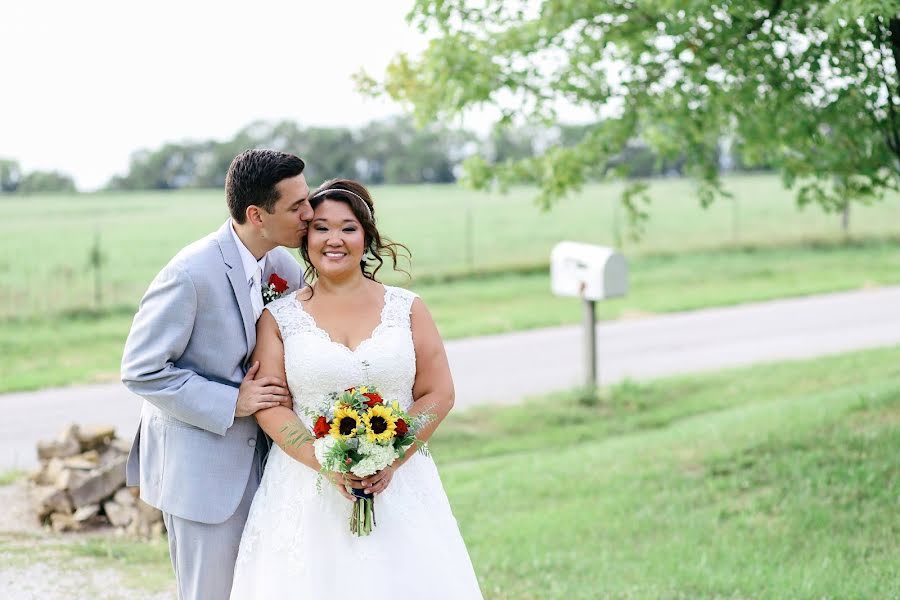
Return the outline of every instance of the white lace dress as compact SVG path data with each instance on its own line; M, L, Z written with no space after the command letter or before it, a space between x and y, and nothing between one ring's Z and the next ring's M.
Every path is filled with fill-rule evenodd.
M319 493L316 488L317 473L287 455L274 445L244 530L236 566L231 599L240 600L283 598L314 599L356 596L370 600L410 597L459 600L482 599L474 571L433 460L418 453L397 470L387 490L375 498L376 526L368 537L354 537L349 530L351 503L324 480ZM386 287L381 321L371 335L354 350L332 341L326 332L319 328L294 295L271 302L266 308L276 319L284 342L285 368L295 407L314 404L328 393L363 384L376 385L384 398L399 401L406 410L410 409L415 375L415 355L410 324L410 309L416 294L399 288ZM300 417L309 427L311 419Z

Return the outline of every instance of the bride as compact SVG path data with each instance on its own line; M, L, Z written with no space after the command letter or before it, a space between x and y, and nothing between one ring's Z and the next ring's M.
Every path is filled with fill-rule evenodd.
M409 414L428 412L434 417L418 436L427 441L453 405L454 391L443 343L427 308L413 292L380 284L374 277L385 256L391 256L396 268L396 245L383 242L375 225L373 202L363 185L351 180L330 180L309 197L315 212L301 250L314 284L268 304L257 325L257 345L252 358L260 363L258 376L287 377L295 408L276 407L255 413L261 427L275 442L243 532L231 596L233 600L282 597L319 599L350 594L373 600L412 596L433 599L462 600L482 598L470 560L433 460L412 448L394 464L367 478L335 474L317 491L318 464L311 443L290 445L287 431L301 423L311 430L311 423L302 408L316 406L326 394L359 385L374 385L386 400L397 400ZM377 525L368 537L353 536L348 525L353 498L350 487L374 493Z

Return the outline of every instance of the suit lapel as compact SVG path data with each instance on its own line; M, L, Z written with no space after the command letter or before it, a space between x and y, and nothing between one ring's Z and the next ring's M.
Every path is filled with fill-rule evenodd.
M249 361L249 356L256 344L256 326L249 294L248 276L244 272L241 259L231 231L231 218L218 231L217 240L223 255L223 260L227 268L227 275L240 310L247 342L248 352L245 362Z

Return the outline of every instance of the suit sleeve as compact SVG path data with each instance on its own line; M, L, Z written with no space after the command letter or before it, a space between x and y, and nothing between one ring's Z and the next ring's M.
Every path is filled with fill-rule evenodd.
M193 371L176 365L191 337L197 311L197 293L189 274L176 266L168 265L155 279L142 300L125 345L121 369L122 380L128 389L176 419L222 436L233 423L238 394L237 388L207 379Z

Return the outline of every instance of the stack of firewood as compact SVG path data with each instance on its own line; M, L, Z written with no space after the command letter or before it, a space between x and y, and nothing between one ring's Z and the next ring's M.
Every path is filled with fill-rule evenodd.
M131 442L115 436L113 427L81 427L70 424L56 440L38 442L37 451L42 467L31 475L29 484L33 507L39 519L57 531L76 531L107 523L128 534L143 537L160 536L164 531L162 513L138 499L136 488L125 488L125 466Z

